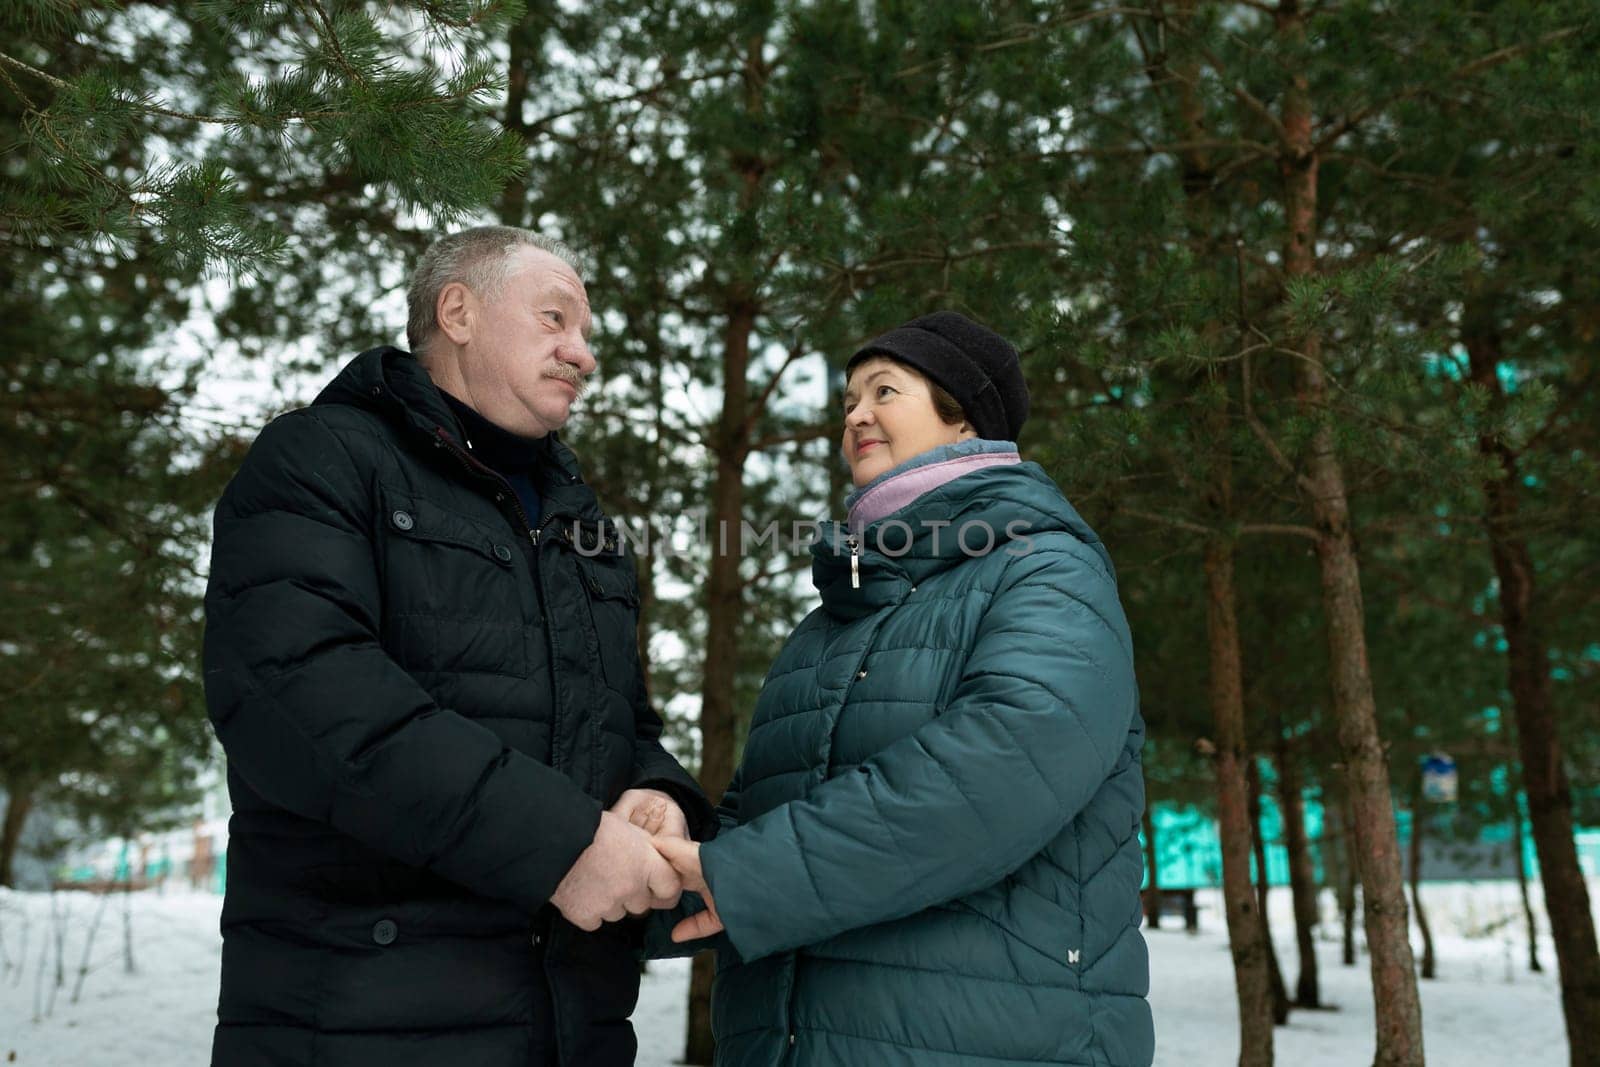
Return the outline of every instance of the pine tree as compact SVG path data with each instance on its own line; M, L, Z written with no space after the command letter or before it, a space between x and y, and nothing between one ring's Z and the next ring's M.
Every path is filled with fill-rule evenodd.
M203 272L295 278L311 294L321 293L324 265L302 260L306 215L374 197L448 218L487 198L520 165L510 143L468 111L469 102L494 82L484 61L441 68L449 50L412 59L412 42L427 38L440 45L513 13L502 5L231 4L157 8L41 2L9 5L0 16L0 135L9 147L0 210L6 363L0 427L13 468L0 496L8 611L1 638L0 778L9 801L0 839L0 881L9 880L11 858L29 810L46 803L127 824L190 796L196 767L211 754L196 671L205 515L239 456L237 430L194 402L203 366L152 354L200 301ZM327 301L286 299L286 285L266 299L241 286L216 327L222 337L294 336ZM347 248L371 241L335 225ZM370 289L349 303L365 309Z

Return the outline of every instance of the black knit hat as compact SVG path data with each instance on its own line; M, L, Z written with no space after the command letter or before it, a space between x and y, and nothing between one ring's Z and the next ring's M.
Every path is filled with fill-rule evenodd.
M1021 372L1018 349L994 332L955 311L939 311L912 320L877 337L856 352L847 363L846 377L858 363L875 356L886 357L918 369L957 400L980 438L1015 441L1029 411L1029 393Z

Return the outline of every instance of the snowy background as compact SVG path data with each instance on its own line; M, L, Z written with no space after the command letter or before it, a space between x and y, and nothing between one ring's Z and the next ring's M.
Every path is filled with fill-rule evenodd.
M57 893L53 920L51 894L0 892L0 1063L42 1067L186 1067L207 1064L218 987L220 896L170 890L132 895L130 919L134 973L127 974L123 898L114 896L95 922L101 899L85 893ZM1514 883L1425 884L1423 894L1435 935L1440 977L1421 983L1427 1061L1449 1067L1565 1065L1568 1061L1552 945L1541 937L1542 974L1529 973L1523 921ZM1202 895L1201 933L1191 936L1171 917L1149 932L1158 1067L1232 1067L1237 1057L1236 1019L1227 942L1216 895ZM1335 1010L1295 1012L1276 1038L1277 1061L1292 1067L1364 1067L1373 1057L1372 1007L1364 955L1355 969L1341 966L1337 920L1327 896L1318 949L1324 998ZM652 963L634 1019L640 1042L639 1067L665 1067L678 1061L683 1046L688 961ZM1274 892L1273 914L1279 957L1292 987L1296 965L1289 895Z

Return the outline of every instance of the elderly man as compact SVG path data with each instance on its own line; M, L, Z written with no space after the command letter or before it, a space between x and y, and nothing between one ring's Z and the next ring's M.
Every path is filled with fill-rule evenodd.
M409 290L408 352L386 346L356 356L308 407L280 416L262 431L217 507L203 658L209 714L227 755L232 806L216 1066L468 1064L481 1067L632 1064L636 1043L628 1020L638 993L635 915L676 901L681 886L645 832L701 836L712 812L691 778L661 746L636 650L637 587L633 564L557 433L594 366L586 290L564 246L516 228L486 227L444 237L423 255Z

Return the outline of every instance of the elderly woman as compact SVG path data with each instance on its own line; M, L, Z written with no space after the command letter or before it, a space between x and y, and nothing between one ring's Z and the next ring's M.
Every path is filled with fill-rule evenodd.
M718 810L722 831L709 843L654 839L706 907L676 923L674 942L716 936L719 964L712 1013L719 1065L865 1065L1081 1064L1139 1067L1153 1060L1147 957L1139 926L1142 719L1138 711L1131 642L1106 549L1039 465L1021 462L1015 444L1029 401L1013 346L984 327L948 310L913 320L869 343L848 362L842 447L854 480L847 525L826 524L813 549L814 581L823 601L790 636L764 681L740 767Z

